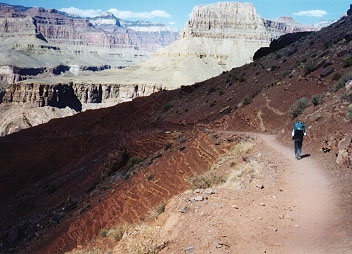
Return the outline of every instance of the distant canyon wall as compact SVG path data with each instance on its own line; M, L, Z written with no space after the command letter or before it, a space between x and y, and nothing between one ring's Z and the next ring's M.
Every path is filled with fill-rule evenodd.
M196 6L193 10L178 40L154 53L149 59L122 69L114 69L98 72L93 75L78 75L77 77L41 78L19 82L8 87L3 97L3 104L12 107L19 105L28 105L32 107L54 108L65 109L69 108L77 112L88 109L110 106L141 96L147 96L162 89L176 89L183 85L190 85L211 78L231 69L251 62L254 54L259 48L269 46L270 42L282 34L309 29L296 24L293 20L285 19L270 21L262 19L257 13L253 5L249 3L227 2ZM122 54L126 48L132 47L138 49L154 50L156 45L165 45L169 43L171 33L165 27L144 23L125 22L117 19L110 14L92 19L88 22L78 19L55 21L57 28L52 28L50 19L47 17L52 10L41 14L43 18L36 22L37 33L53 41L61 48L68 48L67 44L60 44L66 40L78 47L94 45L94 49L108 47L117 50ZM23 123L23 115L27 115L25 121L31 121L30 117L22 109L17 112L18 117L0 125L0 131L4 136L10 132L4 130L16 131L21 128L8 128L14 126L14 122ZM71 110L55 115L55 117L62 117L72 114ZM85 49L80 52L73 52L77 55L84 55ZM26 12L39 12L33 8ZM159 36L146 36L152 32ZM58 17L62 14L53 12ZM78 29L81 33L76 32L73 28ZM9 110L3 109L5 115ZM121 31L116 35L112 34L117 31ZM129 33L123 33L127 28ZM48 116L42 122L48 121ZM99 63L96 57L95 63Z
M72 75L79 75L82 70L88 70L101 69L101 66L109 66L113 68L123 68L144 60L157 50L168 45L177 39L179 33L162 24L147 22L123 22L111 14L93 19L74 17L53 9L48 10L41 8L29 8L0 4L0 66L2 70L0 76L0 88L12 83L38 75L12 75L17 71L9 70L22 68L24 73L26 69L35 68L46 68L45 74L54 74L49 70L63 66L70 66ZM140 25L144 29L138 29ZM95 22L98 18L100 22Z
M6 89L6 93L2 100L6 104L14 103L15 104L22 103L40 107L49 106L60 108L69 107L81 112L83 104L100 103L105 103L112 99L121 102L130 100L136 97L149 95L162 89L162 87L157 85L152 86L148 84L143 85L139 84L126 86L127 85L111 84L89 84L75 83L51 85L47 84L28 83L26 84L15 84Z

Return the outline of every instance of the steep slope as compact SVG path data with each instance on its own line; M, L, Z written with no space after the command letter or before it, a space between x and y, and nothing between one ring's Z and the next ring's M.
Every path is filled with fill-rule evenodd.
M308 133L304 146L311 155L317 158L330 169L326 173L333 178L338 192L344 200L341 204L345 212L352 209L349 201L351 176L352 146L351 120L348 110L352 102L351 79L351 39L352 17L348 16L329 27L301 38L300 40L262 58L253 63L226 72L219 76L191 86L185 86L173 91L161 91L148 97L140 98L105 109L90 111L64 119L58 119L42 125L0 138L0 165L5 165L0 169L1 202L8 208L1 211L1 250L7 251L16 247L16 251L26 253L60 253L80 245L85 245L98 235L101 229L118 223L143 221L148 211L160 202L188 188L184 179L196 172L203 172L212 166L215 161L229 150L229 141L211 133L205 129L215 129L237 131L266 131L279 134L283 141L288 143L293 122L289 115L298 112L292 105L299 99L306 96L307 109L298 117L306 122ZM352 223L346 216L346 227ZM311 99L313 95L319 95L319 100ZM141 163L134 165L138 159L142 159Z

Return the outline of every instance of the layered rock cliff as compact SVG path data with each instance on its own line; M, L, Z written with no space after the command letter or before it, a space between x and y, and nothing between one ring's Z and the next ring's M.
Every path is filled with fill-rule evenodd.
M161 31L137 31L129 28L128 23L131 27L139 23L133 22L121 21L111 14L99 17L95 20L69 16L68 14L53 9L47 10L40 8L27 8L19 6L12 6L5 4L0 4L0 11L0 58L0 66L5 69L14 67L25 68L44 68L51 69L61 65L72 67L73 74L78 75L80 70L99 68L103 66L110 66L114 68L122 68L141 61L147 57L153 52L173 42L177 37L178 33L169 29ZM7 75L3 70L0 78L3 84L28 78L29 77L14 77L10 71ZM110 19L116 21L109 26L103 25ZM155 24L138 22L154 29ZM50 74L50 70L44 72Z
M72 77L39 79L23 81L9 87L3 99L6 104L23 103L40 106L69 107L74 109L78 112L85 109L103 107L132 99L139 96L146 96L161 89L174 89L184 85L190 85L218 75L223 72L250 62L254 54L259 48L269 46L271 40L277 36L279 32L284 33L291 31L292 27L281 22L271 22L269 27L257 13L253 5L248 3L227 2L196 6L193 10L188 21L180 35L179 40L153 54L150 59L138 64L119 70L113 69L90 75ZM145 33L146 25L140 24L124 23L111 15L107 14L90 21L99 29L107 35L126 26L133 30L130 36L138 36L141 32ZM159 30L164 28L154 25L153 29ZM65 95L70 99L64 100Z
M77 111L81 111L83 109L89 108L89 104L114 102L114 104L130 100L136 97L149 95L162 89L162 87L157 85L152 86L147 84L141 85L130 85L126 86L117 84L93 84L68 82L68 84L58 84L54 85L46 84L31 83L31 81L26 81L28 82L15 84L8 87L2 101L6 104L17 103L23 104L22 103L40 107L49 106L60 108L69 107Z
M265 25L266 29L271 36L271 40L276 39L283 35L290 33L304 32L315 31L318 29L314 27L313 26L300 24L295 21L292 17L281 17L275 20L273 20L263 19L264 27Z
M250 3L220 2L215 4L195 6L192 13L181 34L181 38L197 37L206 38L226 39L226 38L238 40L238 39L255 40L265 41L270 40L270 35L267 33L261 18L256 12L254 6Z
M29 80L20 82L12 85L7 88L5 93L0 91L0 101L4 101L0 106L0 115L2 120L0 122L0 136L7 135L25 128L32 127L47 122L52 119L66 117L86 110L112 106L122 102L129 101L136 97L145 96L152 94L163 89L161 85L156 84L152 85L147 83L143 84L130 84L128 85L114 84L110 81L105 83L91 83L87 80L78 84L73 81L66 83L59 83L60 78L57 78L55 86L44 82L43 79L40 85Z

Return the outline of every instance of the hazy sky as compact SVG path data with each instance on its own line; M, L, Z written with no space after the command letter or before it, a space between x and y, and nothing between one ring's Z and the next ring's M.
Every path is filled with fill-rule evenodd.
M187 20L190 13L195 5L214 3L219 1L209 0L99 0L38 0L34 1L26 0L1 0L7 3L21 5L29 7L34 6L49 8L74 12L83 16L95 16L109 10L122 19L134 20L139 19L162 22L180 30ZM269 19L275 19L281 16L292 16L297 22L307 24L314 24L321 20L336 20L349 9L351 1L347 0L254 0L250 1L238 0L235 2L252 2L261 17Z

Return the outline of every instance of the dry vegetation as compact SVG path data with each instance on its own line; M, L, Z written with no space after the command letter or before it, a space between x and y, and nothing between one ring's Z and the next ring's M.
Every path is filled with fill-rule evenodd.
M225 178L218 173L215 168L210 170L200 175L194 176L186 179L186 181L190 183L190 184L189 188L193 190L198 189L204 189L214 187L225 182Z
M161 248L158 248L157 241L159 234L159 227L154 226L145 224L141 224L134 227L129 230L126 236L120 243L121 243L114 248L113 253L116 254L128 253L131 254L155 254L159 252Z

